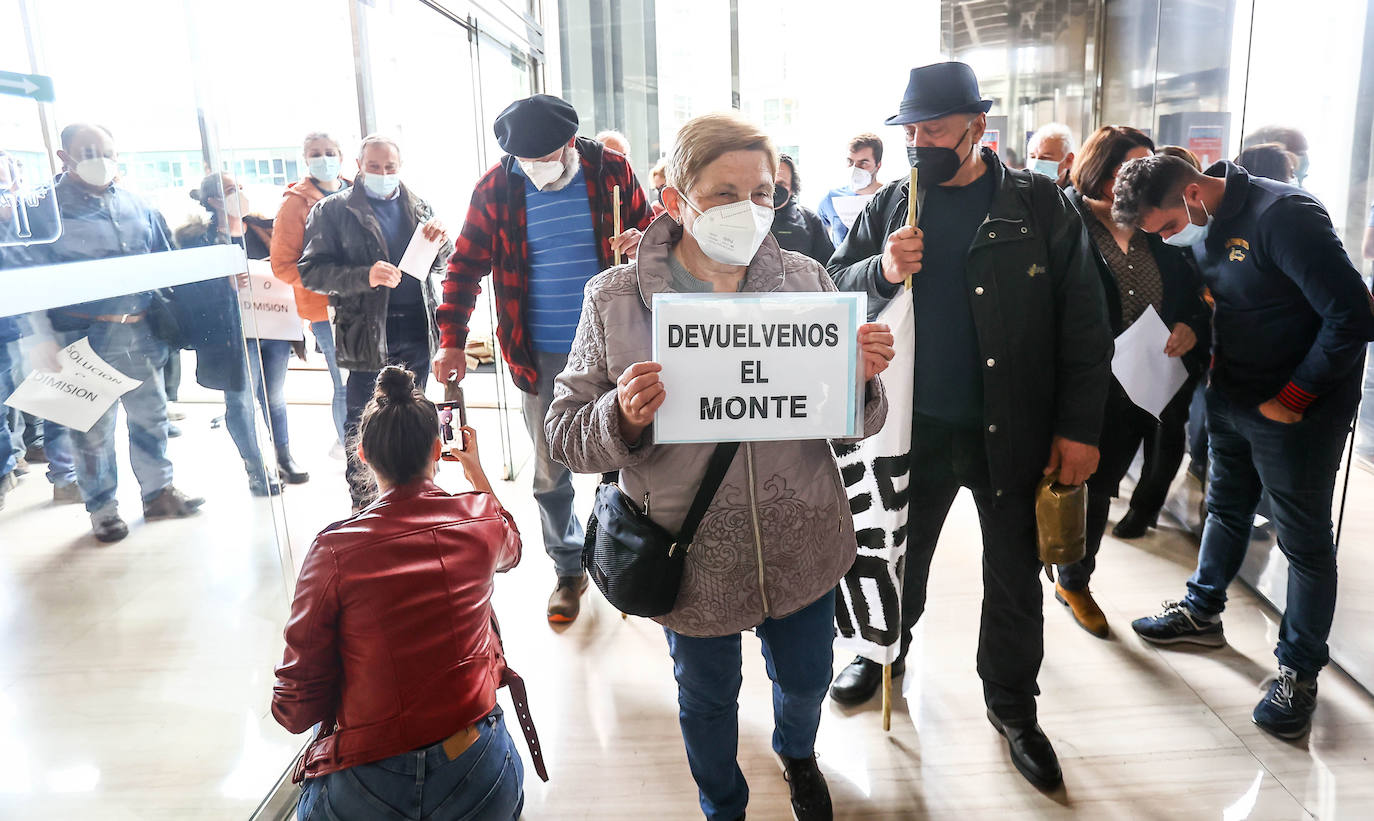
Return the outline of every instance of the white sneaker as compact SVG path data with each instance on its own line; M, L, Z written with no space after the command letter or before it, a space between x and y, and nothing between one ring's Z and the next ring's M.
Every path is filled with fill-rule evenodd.
M329 457L338 460L344 460L347 454L346 450L342 444L336 441L329 450Z

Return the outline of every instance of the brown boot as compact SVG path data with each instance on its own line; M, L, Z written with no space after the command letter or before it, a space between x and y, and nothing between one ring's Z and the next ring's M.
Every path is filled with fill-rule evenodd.
M194 514L205 501L203 497L189 497L173 486L168 485L160 494L144 503L144 511L145 519L150 519L174 517L185 517Z
M547 614L548 621L552 623L570 623L576 619L580 611L580 597L587 589L589 581L585 573L577 577L559 577L555 588L548 601Z
M1069 608L1076 622L1088 632L1100 638L1106 638L1109 632L1107 619L1087 588L1077 591L1066 590L1056 582L1055 589L1055 597L1062 604Z

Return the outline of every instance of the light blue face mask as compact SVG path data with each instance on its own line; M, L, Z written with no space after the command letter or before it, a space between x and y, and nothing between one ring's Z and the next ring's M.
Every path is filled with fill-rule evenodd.
M1059 174L1059 163L1052 160L1044 159L1034 159L1030 161L1029 169L1034 172L1041 174L1055 180L1058 180Z
M389 199L396 191L400 183L399 174L382 174L364 173L364 185L368 193L380 199Z
M341 165L341 160L339 156L322 155L307 158L307 165L311 176L315 179L322 182L329 182L338 178Z
M1202 207L1206 216L1206 222L1202 225L1198 225L1192 222L1191 213L1185 196L1184 201L1185 209L1188 215L1188 223L1178 232L1163 240L1167 244L1178 247L1191 247L1204 241L1208 235L1213 219L1204 204Z

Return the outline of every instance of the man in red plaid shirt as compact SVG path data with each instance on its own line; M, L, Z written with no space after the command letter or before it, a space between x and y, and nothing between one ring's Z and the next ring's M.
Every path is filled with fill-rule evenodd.
M555 565L557 582L548 604L548 620L562 624L575 620L587 581L580 559L584 536L582 526L573 513L573 489L569 470L550 458L543 423L552 399L554 379L565 366L581 310L583 287L592 276L611 266L615 252L632 258L652 212L624 155L577 135L578 117L570 103L550 95L536 95L513 103L495 120L494 131L505 156L478 181L443 284L443 300L437 311L441 346L434 360L434 376L441 382L463 379L466 368L464 350L470 317L484 277L491 272L497 301L497 337L514 381L524 394L523 411L536 454L534 494L539 507L545 548ZM613 187L620 187L620 235L614 235Z

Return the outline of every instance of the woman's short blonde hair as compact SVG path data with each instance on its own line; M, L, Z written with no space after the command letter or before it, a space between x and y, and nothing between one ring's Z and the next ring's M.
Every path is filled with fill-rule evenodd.
M706 167L725 153L741 150L755 150L763 152L767 159L770 176L777 174L777 152L769 136L749 121L735 113L716 113L696 117L685 124L677 134L675 145L666 169L666 182L679 191L685 192L690 190Z

